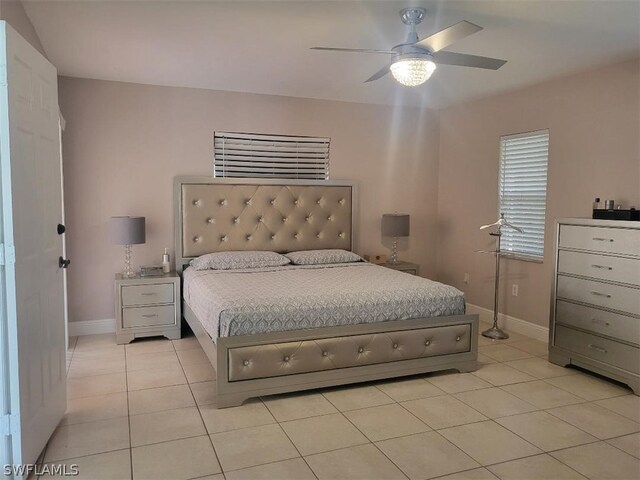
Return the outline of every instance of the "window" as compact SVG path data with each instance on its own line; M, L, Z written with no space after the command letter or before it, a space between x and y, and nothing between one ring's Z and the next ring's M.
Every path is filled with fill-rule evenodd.
M214 177L275 178L325 180L329 179L329 155L330 139L321 137L292 136L219 132L214 133Z
M499 214L503 214L510 223L523 229L524 234L505 227L501 241L501 247L503 251L512 253L517 256L529 257L533 260L542 260L544 247L546 199L549 134L548 130L539 131L501 137L500 144L499 199Z

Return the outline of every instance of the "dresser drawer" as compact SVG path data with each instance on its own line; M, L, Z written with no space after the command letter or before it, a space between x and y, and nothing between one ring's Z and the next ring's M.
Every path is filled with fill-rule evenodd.
M570 225L560 225L559 247L572 248L599 252L640 256L640 233L636 230L619 228L601 227L594 227Z
M633 314L640 315L640 289L603 283L596 281L576 278L559 275L557 278L557 296L565 299L577 301Z
M612 281L640 286L640 259L632 259L602 255L591 253L585 253L569 251L559 251L558 256L558 272L571 274Z
M172 325L176 323L175 305L163 305L161 306L137 307L122 308L122 316L123 328L143 327L147 326Z
M173 283L166 283L164 284L134 285L128 285L122 286L121 295L123 306L145 305L174 303L174 287Z
M602 310L582 305L575 304L558 300L556 306L556 322L566 325L572 326L632 343L640 345L640 318L631 317Z
M640 373L640 349L597 336L561 326L556 326L555 335L555 345L562 348L593 359L637 374Z

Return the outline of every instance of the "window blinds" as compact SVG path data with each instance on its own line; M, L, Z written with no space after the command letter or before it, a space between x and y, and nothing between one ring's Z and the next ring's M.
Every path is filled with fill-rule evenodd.
M539 131L501 137L500 146L499 199L500 211L510 223L523 229L525 233L520 233L507 228L502 231L501 246L503 251L542 259L544 250L545 221L549 135L548 130Z
M214 137L214 177L238 177L271 178L325 180L329 179L329 159L330 139L322 137L293 136L243 133L215 132Z

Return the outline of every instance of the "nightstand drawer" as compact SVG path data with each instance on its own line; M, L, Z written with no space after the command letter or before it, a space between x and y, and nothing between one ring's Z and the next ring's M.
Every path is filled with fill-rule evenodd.
M122 286L122 306L146 305L159 304L174 303L174 287L173 283L167 283L163 284L129 285Z
M175 305L162 305L164 306L122 308L122 318L123 328L128 328L163 325L174 325L176 321Z

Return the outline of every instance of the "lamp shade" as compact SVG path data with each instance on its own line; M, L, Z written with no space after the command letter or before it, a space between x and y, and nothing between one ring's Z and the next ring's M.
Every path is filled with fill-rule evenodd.
M410 214L383 214L382 219L382 235L390 237L408 237L410 233Z
M141 244L145 243L146 238L145 231L145 217L116 216L111 218L110 223L110 235L112 243L118 245L126 245Z

